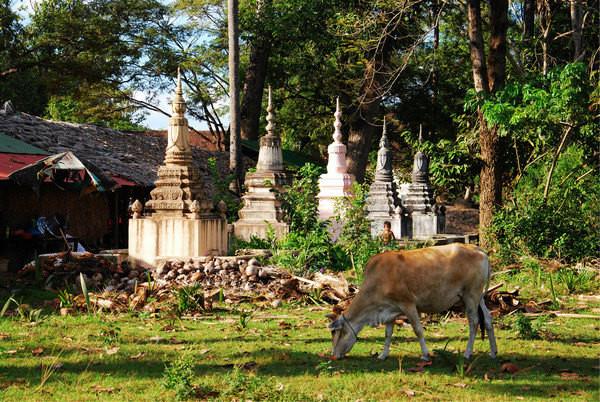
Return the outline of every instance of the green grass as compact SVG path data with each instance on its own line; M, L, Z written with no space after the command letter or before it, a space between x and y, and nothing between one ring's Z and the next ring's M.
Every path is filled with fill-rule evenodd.
M489 349L487 341L476 340L473 364L465 369L463 378L457 372L458 355L466 346L467 329L463 319L439 320L426 324L426 335L429 348L442 350L422 373L408 372L419 362L419 347L410 328L396 329L390 357L383 363L372 356L382 350L384 328L363 330L359 341L345 360L330 361L321 356L329 354L331 343L324 316L327 311L316 308L287 306L276 310L255 310L244 327L240 325L239 312L221 311L196 320L175 321L175 331L169 331L169 320L120 315L60 317L53 314L34 325L12 318L0 318L0 383L0 401L81 401L95 400L134 401L169 401L175 399L175 391L162 387L165 367L183 356L191 356L198 399L312 401L399 400L411 397L427 400L479 400L512 401L517 397L532 401L553 397L559 400L598 400L598 354L600 342L599 323L589 319L552 318L546 322L541 340L520 340L514 327L514 317L503 317L496 326L500 357L495 361L486 356ZM522 369L514 375L500 371L503 362L510 362ZM40 347L44 350L39 357L31 352ZM577 375L569 374L561 374L561 370L569 370Z

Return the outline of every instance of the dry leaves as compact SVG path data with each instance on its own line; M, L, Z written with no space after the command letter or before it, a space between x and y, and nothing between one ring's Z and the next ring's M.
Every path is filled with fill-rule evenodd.
M413 397L417 394L416 393L415 391L410 389L406 389L405 391L404 389L404 393L409 397Z
M502 372L506 372L510 374L513 374L519 371L520 369L519 367L512 363L508 362L503 364L502 363L500 370Z
M96 392L97 393L112 393L115 391L114 387L105 387L98 385L93 385L95 386L91 387L92 391Z
M34 349L31 352L33 356L39 356L43 354L44 353L44 349L42 347L38 347Z
M132 360L139 360L145 356L145 352L140 352L136 354L129 357Z
M108 355L112 355L117 354L120 348L115 346L115 347L105 349L105 353Z

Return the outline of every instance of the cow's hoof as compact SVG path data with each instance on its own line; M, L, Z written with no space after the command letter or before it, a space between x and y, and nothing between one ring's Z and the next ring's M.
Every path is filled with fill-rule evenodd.
M472 354L469 354L465 353L464 356L465 360L470 360L472 356Z
M377 359L383 361L387 359L388 355L389 354L383 353L382 353L377 356Z
M492 359L496 359L497 356L496 353L492 352L490 352L489 355Z
M421 360L424 361L430 361L430 359L429 355L423 355L425 356L421 356Z

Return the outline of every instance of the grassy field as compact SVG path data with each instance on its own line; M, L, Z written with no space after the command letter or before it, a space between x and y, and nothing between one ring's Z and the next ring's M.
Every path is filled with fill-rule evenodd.
M514 315L496 321L499 355L496 361L488 357L489 343L477 339L474 360L464 365L460 355L466 344L467 330L464 319L438 317L426 323L426 335L429 348L436 351L432 365L418 372L419 346L410 327L397 328L390 357L382 363L373 356L382 349L384 328L368 328L362 332L359 341L345 360L329 362L330 336L326 328L325 307L285 306L277 309L244 308L254 311L251 316L237 310L222 309L199 318L174 321L126 314L112 315L46 316L34 324L14 318L0 318L0 401L87 401L91 400L140 401L175 400L176 390L164 388L165 368L176 361L185 362L170 376L176 382L185 377L193 384L195 394L192 399L240 400L327 401L355 401L416 399L431 400L488 400L501 401L554 399L561 400L599 400L599 382L600 322L593 319L551 317L541 321L537 331L540 339L524 340L519 337Z

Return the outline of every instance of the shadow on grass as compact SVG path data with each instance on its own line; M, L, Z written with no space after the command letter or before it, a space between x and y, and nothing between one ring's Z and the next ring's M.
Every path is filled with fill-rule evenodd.
M455 376L457 382L472 379L482 380L486 374L491 378L490 382L477 382L471 386L493 389L494 393L527 396L548 396L566 390L571 391L594 392L598 386L597 368L598 360L596 356L567 359L556 357L531 357L524 354L513 354L505 356L512 362L516 363L521 370L514 374L500 372L501 361L493 360L483 353L475 355L476 360L469 375L464 380L457 376L455 356L445 357L437 356L432 365L425 369L429 376ZM201 375L225 375L235 367L244 367L244 363L253 362L250 366L260 375L276 377L315 376L327 376L335 372L349 374L374 373L399 373L399 357L391 355L386 361L380 361L374 357L349 354L347 358L337 361L330 361L312 352L295 351L281 348L265 348L260 350L237 354L230 363L218 362L202 356L197 357L196 374ZM133 362L128 356L116 357L109 360L96 360L91 355L89 359L77 363L65 362L57 373L50 381L62 381L60 373L67 373L77 376L84 372L101 375L110 374L112 378L127 378L132 377L160 379L169 360L160 360L149 356ZM1 362L0 370L5 380L25 379L31 384L39 383L40 373L40 364L22 365L9 365ZM418 376L422 374L406 372L408 368L415 367L419 361L418 355L401 355L403 373L408 376ZM577 375L573 378L561 378L561 373L567 370ZM445 379L441 381L455 381Z

